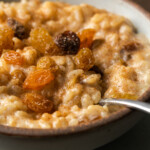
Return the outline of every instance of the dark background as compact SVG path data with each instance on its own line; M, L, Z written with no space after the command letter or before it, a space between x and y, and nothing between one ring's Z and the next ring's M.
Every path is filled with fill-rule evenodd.
M150 150L150 117L149 115L145 115L145 117L133 128L125 134L113 142L100 148L95 149L98 150ZM148 11L150 12L150 0L132 0L135 2L139 4L143 7Z
M150 150L150 116L148 115L146 115L139 123L125 134L113 142L106 145L100 148L95 149L98 150Z
M150 0L131 0L139 4L148 11L150 12Z

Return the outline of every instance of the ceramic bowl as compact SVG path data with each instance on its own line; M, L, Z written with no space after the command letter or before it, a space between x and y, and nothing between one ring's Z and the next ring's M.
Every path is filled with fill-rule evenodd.
M44 130L38 129L28 129L9 127L4 126L0 125L0 148L3 150L44 150L60 150L58 149L65 150L91 150L95 148L99 147L112 141L120 136L127 131L136 124L138 120L140 120L143 115L143 113L125 108L125 109L119 111L106 118L92 122L91 123L74 127L69 127L65 129L42 129ZM150 29L149 31L150 23L150 15L139 6L138 5L126 0L125 1L121 0L80 0L62 0L65 2L73 4L87 3L101 9L105 9L112 12L117 14L122 15L130 19L139 32L145 34L150 40ZM146 101L150 99L150 89L138 100ZM4 2L8 1L10 0L6 0Z

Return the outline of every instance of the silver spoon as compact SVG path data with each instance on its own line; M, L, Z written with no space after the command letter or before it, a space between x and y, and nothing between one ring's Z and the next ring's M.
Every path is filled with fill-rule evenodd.
M150 114L150 104L144 102L132 100L124 99L115 99L109 98L111 99L103 99L98 103L101 105L107 104L111 105L109 104L113 105L111 104L116 105L122 105L132 108L145 112Z

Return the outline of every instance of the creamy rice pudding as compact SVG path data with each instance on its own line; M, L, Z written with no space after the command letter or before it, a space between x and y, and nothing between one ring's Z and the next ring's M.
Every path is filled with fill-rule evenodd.
M23 0L16 3L10 3L0 2L0 92L0 124L16 127L33 128L60 128L82 124L106 117L119 109L117 106L101 106L97 103L103 98L124 98L136 100L146 91L150 84L150 45L147 39L143 36L137 33L131 22L127 18L102 10L86 4L75 5L71 5L61 2L53 2L47 1L43 3L37 0Z

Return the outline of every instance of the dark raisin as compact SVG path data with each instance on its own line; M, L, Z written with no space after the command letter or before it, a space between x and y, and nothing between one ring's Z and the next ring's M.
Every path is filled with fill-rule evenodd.
M105 74L101 71L103 70L99 70L101 69L97 66L95 64L90 70L90 71L94 71L94 72L103 76Z
M7 22L9 27L11 27L14 32L14 36L22 40L23 39L27 38L28 36L28 32L26 28L19 22L12 18L8 18Z
M55 42L58 47L66 54L76 54L78 51L80 47L80 40L76 33L75 33L71 31L66 31L60 34L55 38Z
M137 42L129 42L129 43L123 46L122 50L130 51L134 51L139 49L140 47L141 49L141 44Z

